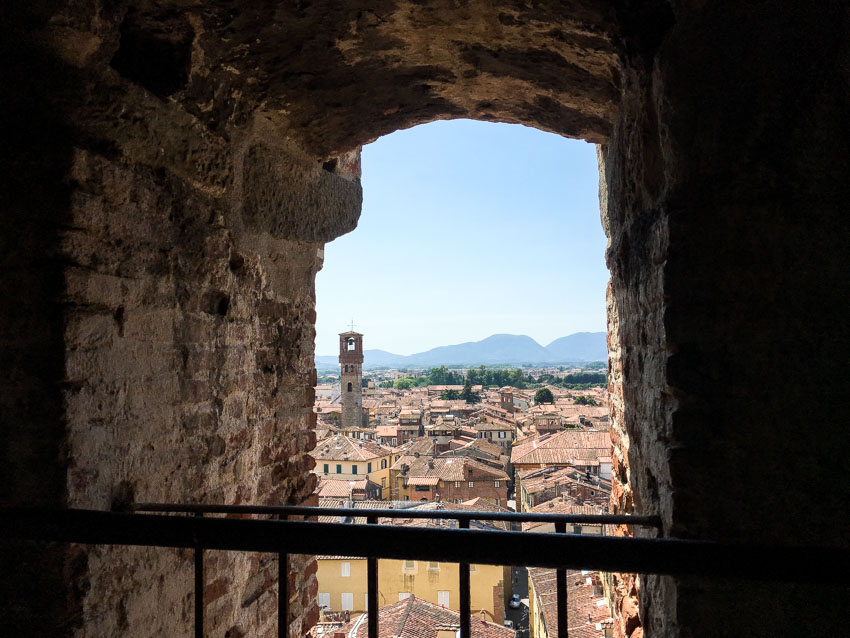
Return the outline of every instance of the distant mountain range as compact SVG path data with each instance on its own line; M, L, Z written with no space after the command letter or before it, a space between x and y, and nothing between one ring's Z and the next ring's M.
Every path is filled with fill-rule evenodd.
M410 355L398 355L376 349L364 351L364 368L424 368L442 365L478 365L501 364L511 365L532 364L560 364L607 360L607 341L605 332L579 332L557 339L545 347L526 335L495 334L481 341L437 347L427 351ZM337 368L338 356L316 356L316 368L325 370Z

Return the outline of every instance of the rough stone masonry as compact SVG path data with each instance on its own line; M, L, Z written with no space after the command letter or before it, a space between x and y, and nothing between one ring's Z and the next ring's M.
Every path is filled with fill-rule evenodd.
M705 2L686 0L502 0L296 0L274 4L237 0L45 0L4 7L1 198L3 278L0 406L0 503L120 510L130 501L301 503L310 493L315 278L325 242L353 229L360 213L359 147L381 135L433 119L460 117L518 123L600 144L602 221L609 238L608 319L615 460L614 511L661 515L665 536L846 547L848 471L845 389L848 340L846 297L850 143L850 19L844 2ZM17 546L0 551L4 629L19 636L189 635L191 631L191 557L168 549ZM618 636L825 635L840 627L845 590L622 576L615 613ZM278 587L269 557L211 552L206 586L207 636L272 636ZM291 569L289 634L299 637L317 618L315 568L309 558L296 558Z

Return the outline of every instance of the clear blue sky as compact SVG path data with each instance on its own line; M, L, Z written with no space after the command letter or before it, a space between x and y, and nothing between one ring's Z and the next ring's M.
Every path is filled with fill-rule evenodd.
M364 333L364 346L407 355L439 346L483 339L495 333L527 334L545 346L555 339L578 331L605 331L605 287L609 276L603 259L606 243L599 216L597 163L594 145L521 126L458 120L435 122L390 134L363 148L362 159L363 210L357 230L326 245L324 266L317 276L317 355L336 355L339 335L354 318L356 331Z

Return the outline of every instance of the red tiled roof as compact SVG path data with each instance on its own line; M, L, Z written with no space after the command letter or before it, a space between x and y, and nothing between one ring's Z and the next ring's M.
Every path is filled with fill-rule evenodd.
M357 440L338 434L318 442L315 449L309 454L318 460L328 460L335 461L339 460L360 461L370 460L390 455L390 450L370 441Z
M376 490L380 487L375 483L365 478L357 481L349 480L344 480L320 477L315 493L321 498L349 498L352 491L365 491L369 486Z
M467 479L469 469L474 469L478 472L483 472L497 480L507 480L509 476L503 471L489 466L467 457L421 457L409 463L408 477L437 477L444 481L462 481Z
M511 460L513 464L571 464L571 460L581 460L580 465L587 465L589 461L598 461L598 457L610 457L612 445L610 435L607 431L595 430L566 430L555 434L540 436L516 446L512 449Z
M439 630L459 629L459 613L413 596L406 599L379 609L379 638L436 638ZM513 638L514 630L473 618L471 624L471 634L473 638ZM344 625L339 631L356 638L367 638L367 625L365 620L358 625L357 621Z
M599 582L599 572L584 572L568 570L567 575L567 603L568 635L572 638L603 638L604 630L595 628L597 624L603 624L611 616L605 597L594 595L594 582ZM529 578L540 606L548 636L556 636L558 628L557 616L556 573L554 569L538 568L528 568Z

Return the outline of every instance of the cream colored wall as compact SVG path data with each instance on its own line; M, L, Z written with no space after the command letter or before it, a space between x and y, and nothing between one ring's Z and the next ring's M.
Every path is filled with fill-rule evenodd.
M373 471L367 475L369 479L379 485L382 485L382 478L385 482L382 492L382 500L390 500L390 473L389 468L392 466L391 455L387 455L387 456L375 459L372 462ZM386 462L386 467L381 469L382 460Z
M429 561L412 561L414 569L404 569L404 561L396 560L380 560L379 565L379 605L384 606L398 601L399 592L407 592L434 603L438 603L438 591L449 591L449 608L459 610L460 597L459 590L459 565L454 563L437 563L437 569L429 569ZM504 609L494 609L493 590L503 579L504 570L502 566L475 565L470 574L471 611L477 615L482 608L487 612L488 620L497 619L500 623L504 616Z
M449 591L449 608L459 610L459 565L452 563L437 563L437 569L429 569L428 561L412 561L413 569L404 569L404 560L379 560L379 608L399 601L399 593L406 592L438 605L438 591ZM330 611L342 611L341 593L353 593L353 611L366 611L367 575L367 561L363 559L340 560L320 558L318 562L318 593L330 593ZM504 609L494 609L493 589L504 578L504 568L500 566L475 565L470 574L471 611L476 615L484 608L488 619L501 623L504 617ZM343 562L350 562L350 577L341 577L341 566Z
M353 610L362 612L366 611L367 576L367 561L363 559L329 559L321 558L317 560L318 566L317 576L318 588L318 593L330 593L330 611L342 611L341 593L353 593ZM341 576L342 563L350 562L350 576L346 577Z
M388 462L388 467L384 470L380 469L380 458L364 461L360 460L356 461L338 461L318 459L316 466L313 471L319 476L325 478L345 480L361 480L368 477L379 485L381 484L380 477L386 477L389 482L389 457L384 457ZM336 470L337 465L341 466L342 472L338 474ZM324 474L324 464L328 465L328 473ZM357 475L352 472L355 464L357 467ZM368 467L371 462L372 468L372 472L367 472Z
M533 582L529 577L529 622L530 638L548 638L548 636L542 614L540 612L539 603L533 586Z

